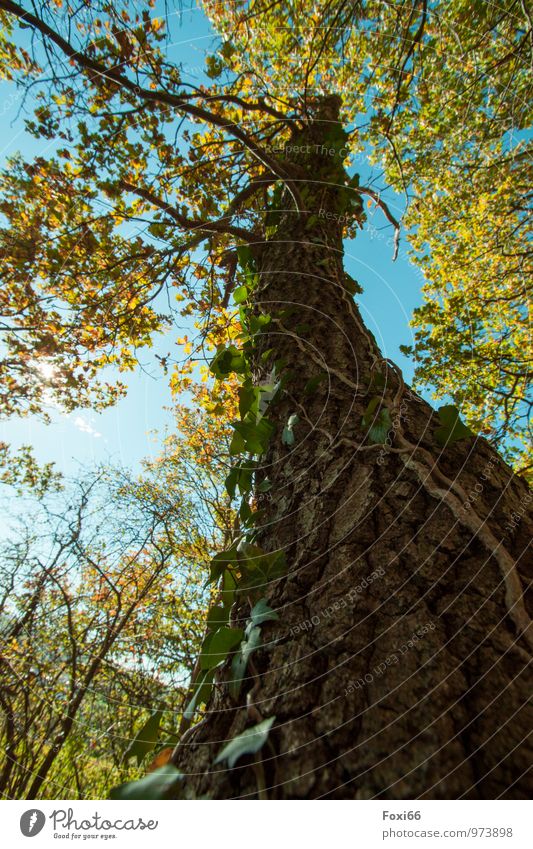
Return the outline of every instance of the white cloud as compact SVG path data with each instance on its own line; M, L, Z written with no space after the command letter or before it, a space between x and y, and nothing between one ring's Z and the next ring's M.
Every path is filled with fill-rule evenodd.
M103 435L93 428L92 425L81 416L77 416L74 420L74 426L82 432L87 434L95 438L99 438Z

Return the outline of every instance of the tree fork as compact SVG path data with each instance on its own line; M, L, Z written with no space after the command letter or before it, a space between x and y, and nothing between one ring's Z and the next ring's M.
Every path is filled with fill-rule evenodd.
M262 626L263 646L255 652L238 700L230 697L222 672L201 725L192 728L176 753L186 796L217 798L527 798L531 789L527 776L533 748L523 738L523 729L531 724L526 671L531 655L530 600L522 596L532 574L524 559L533 526L526 515L516 524L509 517L529 500L527 488L483 438L462 440L441 449L433 435L440 422L431 407L404 385L398 370L383 358L346 288L342 259L342 164L339 157L301 151L325 144L330 129L338 120L338 98L329 98L318 105L293 158L309 175L306 217L289 210L283 214L276 233L256 249L260 284L253 293L253 309L275 316L259 347L254 376L263 381L272 365L260 357L272 347L291 373L284 393L267 415L278 426L258 476L272 481L271 491L255 495L265 514L258 541L265 550L285 550L289 574L263 590L280 619ZM261 717L276 717L267 743L255 759L244 756L232 770L212 765L223 745ZM372 444L361 420L376 393L391 415L390 444ZM281 431L291 415L298 414L294 446L282 444ZM322 370L326 375L312 394L306 390ZM246 604L234 616L246 619Z

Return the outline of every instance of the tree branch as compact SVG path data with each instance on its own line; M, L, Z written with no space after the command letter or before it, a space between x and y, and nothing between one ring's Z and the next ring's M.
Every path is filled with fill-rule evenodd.
M183 96L160 90L144 89L114 68L109 68L77 50L64 38L41 19L11 0L0 0L0 9L13 15L25 24L34 28L53 42L73 62L104 80L111 82L128 91L145 101L161 103L171 106L193 117L198 118L207 123L225 130L244 145L246 149L278 178L285 183L300 214L305 208L299 190L283 163L273 157L257 144L254 139L238 126L232 118L187 102Z
M228 233L247 242L254 241L250 232L244 228L238 227L227 223L227 216L213 221L207 221L200 219L189 219L177 209L160 198L148 189L135 185L124 180L120 180L118 185L124 190L132 193L145 200L166 213L178 223L183 229L190 230L198 230L210 232Z
M394 234L394 250L392 260L395 261L398 255L400 232L400 224L396 218L392 214L387 204L380 197L379 193L367 187L355 187L354 190L361 194L365 194L371 197L377 205L383 212L388 221L393 225L395 231Z

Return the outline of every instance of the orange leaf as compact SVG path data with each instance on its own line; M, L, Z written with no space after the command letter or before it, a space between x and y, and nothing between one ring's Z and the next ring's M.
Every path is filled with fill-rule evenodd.
M173 751L173 747L166 747L159 752L152 761L149 766L147 772L149 773L162 766L166 765L170 760Z

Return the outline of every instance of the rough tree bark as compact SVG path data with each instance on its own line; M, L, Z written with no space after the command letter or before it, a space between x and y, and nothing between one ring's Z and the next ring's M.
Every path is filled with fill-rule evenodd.
M289 574L264 593L281 618L263 627L264 646L254 654L256 675L248 678L236 703L222 683L216 687L204 722L187 736L178 752L178 765L186 774L185 795L213 798L253 798L258 796L258 768L265 777L261 798L525 798L532 789L527 775L533 751L526 734L532 722L526 673L533 642L523 591L532 577L525 557L532 526L527 517L529 490L482 437L465 439L441 449L434 437L440 419L428 405L403 385L399 371L382 356L345 287L341 222L323 212L340 215L339 185L343 177L338 158L314 152L339 114L337 98L324 100L306 134L311 150L293 153L306 175L308 208L318 216L311 222L286 212L275 235L255 250L261 273L255 308L273 314L291 304L296 311L265 335L264 346L287 360L292 376L283 399L268 413L279 427L263 466L274 487L257 499L268 515L259 541L266 550L285 549ZM257 764L245 756L232 771L212 764L223 743L253 724L258 716L277 718ZM370 399L378 393L392 416L391 446L370 445L361 420ZM294 447L282 444L280 432L293 412L299 416ZM304 391L307 381L324 371L328 377L311 396ZM386 385L376 390L376 374L381 374Z

